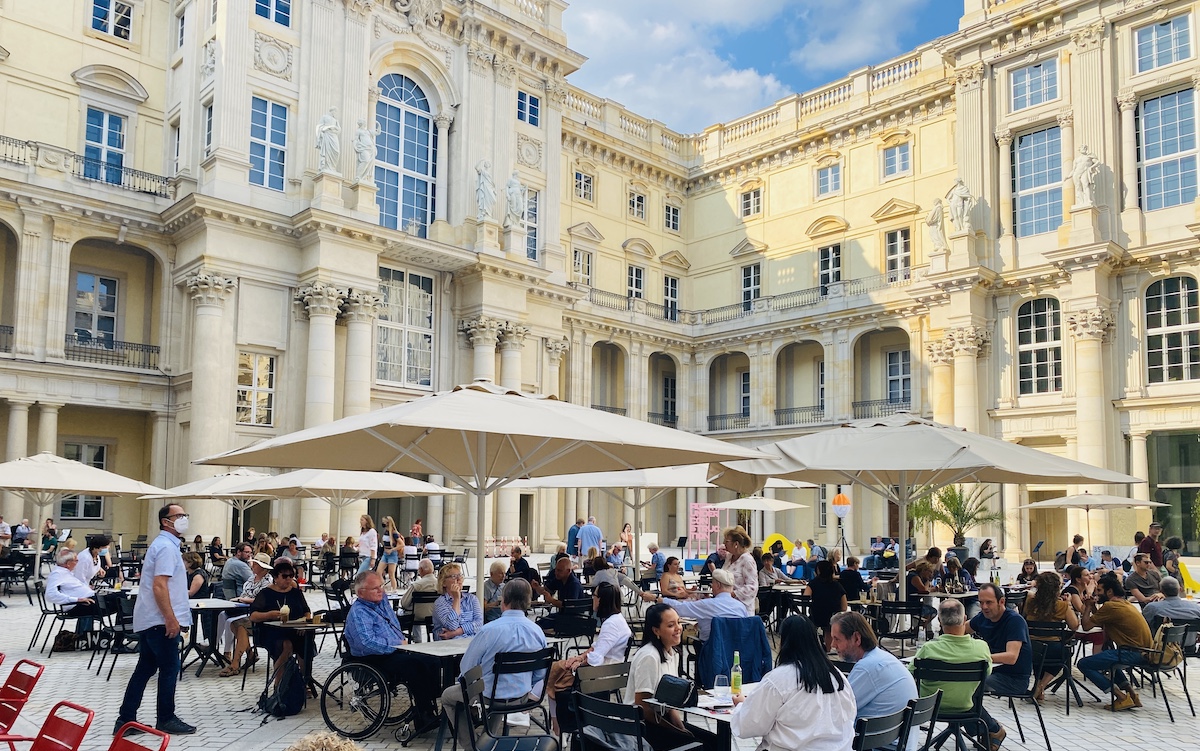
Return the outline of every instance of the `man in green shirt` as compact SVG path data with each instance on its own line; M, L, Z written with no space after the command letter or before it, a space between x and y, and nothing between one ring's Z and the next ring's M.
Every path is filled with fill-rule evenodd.
M991 653L987 643L967 635L965 611L961 602L955 599L945 599L940 605L938 614L943 633L937 638L924 644L916 654L909 670L915 670L916 662L923 659L932 659L958 664L966 664L982 661L987 663L989 674L991 670ZM965 712L970 710L977 684L960 682L922 681L918 687L920 696L927 696L940 689L943 693L940 707L949 712ZM991 736L991 751L997 751L1007 733L984 709L982 714Z

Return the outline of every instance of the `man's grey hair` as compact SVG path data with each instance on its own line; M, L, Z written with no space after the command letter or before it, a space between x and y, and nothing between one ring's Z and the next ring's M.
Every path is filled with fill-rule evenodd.
M593 516L589 516L587 521L590 523L594 524L596 520L597 519Z
M1160 584L1160 592L1166 597L1178 597L1180 592L1180 585L1178 580L1174 577L1166 576L1161 579Z
M944 626L960 626L964 624L965 620L965 611L961 602L955 599L947 599L942 602L939 607L939 617L940 623Z
M373 577L378 578L383 581L382 577L376 572L372 570L367 570L358 573L353 580L353 590L356 596L360 596L360 591L367 586L369 580Z
M425 576L434 573L434 566L432 561L428 558L423 558L418 565L418 574Z
M64 566L72 561L77 559L77 554L68 548L63 548L59 549L55 556L56 563L60 566Z
M491 565L489 569L490 573L495 573L498 571L502 573L507 572L508 567L503 560L494 560Z
M525 611L529 609L532 601L532 590L529 582L522 578L514 578L504 585L502 592L502 602L508 609Z

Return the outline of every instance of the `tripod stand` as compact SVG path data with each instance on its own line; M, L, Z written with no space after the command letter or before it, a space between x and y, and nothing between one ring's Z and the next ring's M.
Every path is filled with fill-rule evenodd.
M842 519L838 518L838 528L839 538L834 548L839 548L842 553L842 564L844 565L849 556L848 544L844 534L844 527Z

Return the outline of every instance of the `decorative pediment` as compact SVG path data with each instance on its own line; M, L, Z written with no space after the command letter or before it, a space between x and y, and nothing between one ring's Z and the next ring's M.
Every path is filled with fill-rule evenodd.
M578 239L587 240L596 243L602 242L604 238L594 226L589 222L585 221L568 228L567 232L572 237Z
M848 228L848 223L840 217L830 215L822 217L818 219L810 225L806 231L806 235L813 238L838 233L844 233Z
M889 147L894 146L908 141L912 138L910 132L906 129L901 128L885 131L880 138L884 146Z
M765 253L767 249L767 245L763 243L757 242L748 238L743 238L730 252L731 257L737 257L756 254L761 254Z
M756 188L762 188L765 184L761 177L753 177L742 182L740 186L740 191L744 192L752 190Z
M870 216L878 222L881 222L897 218L914 215L920 212L920 207L914 204L897 199L891 198Z
M148 91L133 76L115 67L97 64L85 66L75 71L72 76L75 81L81 88L88 89L105 94L119 97L141 103L148 99Z
M833 150L826 150L816 155L815 163L818 168L825 168L833 165L839 163L842 158L840 152Z
M665 266L671 266L685 270L689 270L691 265L681 252L677 251L670 251L662 256L661 263Z
M641 238L631 238L622 243L622 248L628 252L639 254L651 259L656 257L656 254L649 242Z

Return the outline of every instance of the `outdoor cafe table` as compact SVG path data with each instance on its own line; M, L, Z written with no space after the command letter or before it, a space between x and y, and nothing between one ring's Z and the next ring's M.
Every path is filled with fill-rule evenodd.
M306 685L315 697L320 695L320 687L314 680L312 676L312 664L316 633L329 629L332 625L324 622L318 623L310 622L303 619L296 619L283 623L277 620L259 622L259 625L290 631L304 637L304 653L301 661Z
M225 660L219 649L219 641L215 626L217 614L247 608L247 604L216 598L189 599L189 608L194 615L187 645L180 656L180 675L198 661L196 677L200 677L205 665L210 662L219 667L225 666ZM205 614L210 614L214 617L205 620L206 635L209 643L207 647L201 645L198 640L200 622ZM123 590L112 590L117 596L136 596L135 591ZM187 663L188 653L193 653L197 656L191 663Z
M698 704L694 707L678 708L664 704L653 698L646 699L647 703L658 708L663 712L673 709L682 712L685 716L685 725L687 716L715 722L716 748L721 750L732 749L733 743L731 728L731 721L733 706L717 708L713 707L714 699L709 692L701 691ZM743 695L749 695L757 685L756 683L745 683L742 689Z

